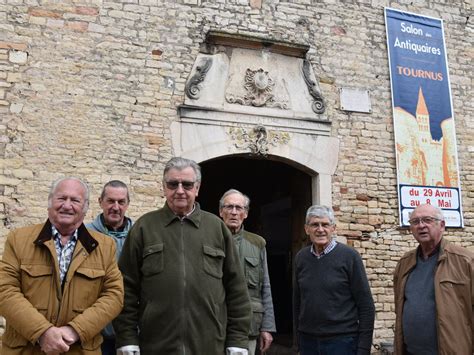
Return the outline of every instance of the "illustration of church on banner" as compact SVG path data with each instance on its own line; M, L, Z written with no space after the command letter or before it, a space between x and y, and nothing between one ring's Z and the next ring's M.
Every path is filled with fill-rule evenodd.
M452 187L458 187L458 178L456 159L456 149L454 127L454 122L452 118L447 118L441 122L442 137L438 140L433 140L430 129L430 118L429 111L424 98L422 90L420 86L418 97L418 101L416 111L416 118L411 114L400 107L394 108L394 118L397 142L396 146L397 152L397 162L399 181L400 184L427 186Z

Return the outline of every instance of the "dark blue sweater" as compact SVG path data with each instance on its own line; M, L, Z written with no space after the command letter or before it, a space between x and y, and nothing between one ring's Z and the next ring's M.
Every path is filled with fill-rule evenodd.
M319 259L311 253L310 246L303 249L297 254L295 261L294 293L293 297L295 327L297 331L311 336L325 338L354 335L359 337L358 354L370 354L373 332L375 313L374 304L361 256L352 248L340 243L328 254Z

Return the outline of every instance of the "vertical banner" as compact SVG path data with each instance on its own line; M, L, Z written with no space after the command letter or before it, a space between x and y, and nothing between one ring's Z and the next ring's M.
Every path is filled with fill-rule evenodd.
M442 20L387 8L385 8L385 18L391 82L393 115L395 136L400 222L400 226L408 226L409 215L417 205L428 203L443 209L447 227L463 227L460 189L455 130Z

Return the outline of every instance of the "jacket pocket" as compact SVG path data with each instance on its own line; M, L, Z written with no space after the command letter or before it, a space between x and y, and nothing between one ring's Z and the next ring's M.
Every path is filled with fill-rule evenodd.
M163 242L158 244L148 245L143 248L143 261L141 271L144 276L149 276L163 272L164 266L164 246Z
M454 277L442 277L440 280L440 286L442 297L446 297L446 301L456 299L460 300L465 298L470 292L470 284L467 280L452 278ZM470 306L469 309L461 310L459 311L463 312L470 312ZM457 302L458 306L463 306L463 302Z
M203 245L203 267L205 272L210 275L216 278L222 278L223 274L223 262L225 255L223 250L205 245Z
M45 294L49 293L53 285L55 284L53 278L53 267L49 265L27 264L23 264L20 266L21 272L21 285L26 299L38 310L43 311L48 308L48 297L45 297Z
M245 270L248 287L253 289L258 288L260 281L260 274L259 276L260 270L260 259L257 257L245 257Z
M464 280L456 279L447 277L443 277L445 278L440 279L440 285L443 285L441 286L451 288L456 287L463 287L468 283Z
M92 268L80 267L75 271L75 275L71 281L73 285L72 290L73 291L72 300L74 305L73 310L80 313L87 308L94 304L100 295L103 284L103 280L105 275L105 270Z
M251 326L249 335L253 338L253 337L257 337L259 334L263 319L263 306L261 302L253 301L252 299L251 303L252 313Z

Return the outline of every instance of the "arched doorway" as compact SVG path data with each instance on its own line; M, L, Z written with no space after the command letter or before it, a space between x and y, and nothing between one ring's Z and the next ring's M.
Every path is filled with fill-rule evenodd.
M296 252L306 243L303 225L306 210L312 203L311 176L302 170L281 161L274 161L268 158L259 158L250 156L232 156L219 158L200 163L203 175L203 181L199 195L198 200L202 208L218 215L218 202L223 193L231 188L236 188L249 196L251 200L249 216L245 222L245 228L264 237L267 242L268 264L271 283L277 329L274 342L288 347L292 345L293 336L292 319L292 288L293 258Z

